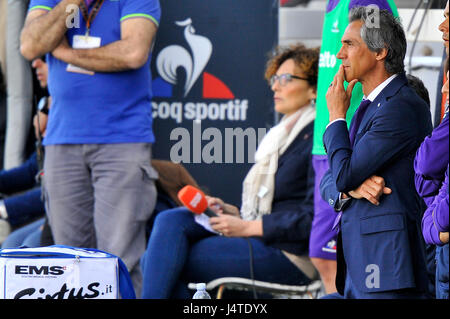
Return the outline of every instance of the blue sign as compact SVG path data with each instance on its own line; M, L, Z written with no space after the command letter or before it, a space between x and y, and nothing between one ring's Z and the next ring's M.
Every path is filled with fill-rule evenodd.
M258 143L274 122L273 95L263 76L268 56L278 43L278 0L191 0L187 1L162 0L162 16L152 57L153 93L152 109L154 121L153 125L156 141L153 147L153 156L157 159L166 159L183 164L206 192L213 196L217 196L232 204L240 206L242 182L254 161L254 154Z

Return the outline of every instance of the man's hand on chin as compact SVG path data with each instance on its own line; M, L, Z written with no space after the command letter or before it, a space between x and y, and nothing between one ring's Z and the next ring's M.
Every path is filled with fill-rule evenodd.
M337 119L342 118L346 119L346 114L350 105L351 98L353 89L355 85L358 81L357 79L352 80L348 86L346 90L344 87L344 80L345 78L343 65L341 65L333 81L330 85L326 94L327 107L329 111L329 121L331 122Z

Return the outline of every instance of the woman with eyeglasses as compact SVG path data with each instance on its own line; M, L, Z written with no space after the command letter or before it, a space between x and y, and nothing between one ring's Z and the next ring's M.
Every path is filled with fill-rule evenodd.
M240 209L215 197L207 197L209 206L218 216L202 222L184 207L161 212L156 218L146 251L141 260L143 272L143 289L142 298L191 298L193 293L187 289L188 283L208 282L221 277L240 277L283 284L304 285L317 278L317 274L308 256L308 243L313 214L314 172L312 167L311 156L318 68L319 50L307 48L301 44L285 48L279 48L276 53L268 62L265 75L274 94L274 109L283 115L281 121L266 134L257 149L254 164L243 182L242 204Z

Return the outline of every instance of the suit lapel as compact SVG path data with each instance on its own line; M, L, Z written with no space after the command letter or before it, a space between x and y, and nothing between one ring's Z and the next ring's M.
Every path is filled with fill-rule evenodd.
M363 118L360 126L358 130L357 135L366 130L366 128L371 121L371 120L379 109L383 107L387 101L399 91L401 87L408 83L405 74L401 73L385 87L375 99L369 106Z

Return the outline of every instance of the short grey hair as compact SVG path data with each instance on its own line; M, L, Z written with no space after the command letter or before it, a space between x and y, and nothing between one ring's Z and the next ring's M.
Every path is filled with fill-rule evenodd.
M383 48L387 48L387 55L385 61L385 68L388 73L393 74L404 72L405 69L404 62L407 46L406 37L401 23L399 19L394 17L388 10L373 10L373 6L364 7L358 6L352 9L349 14L349 23L359 20L363 22L361 29L361 37L371 52L380 52ZM373 25L373 19L377 19L377 25Z

